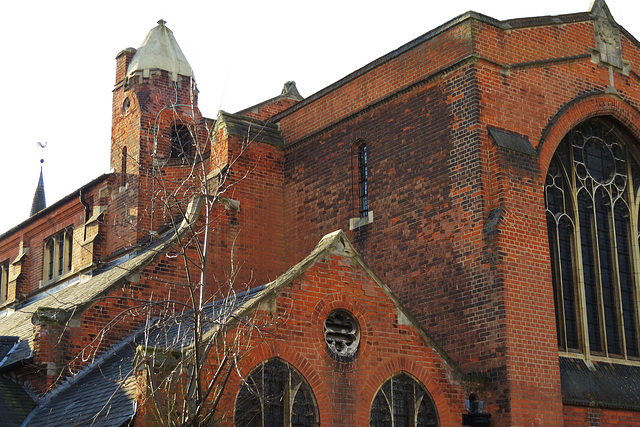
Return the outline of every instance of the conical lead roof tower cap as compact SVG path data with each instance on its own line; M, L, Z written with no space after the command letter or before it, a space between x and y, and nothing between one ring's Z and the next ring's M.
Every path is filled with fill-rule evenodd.
M142 72L143 77L150 77L150 70L157 69L167 71L173 80L177 81L179 75L189 77L193 77L193 71L177 42L171 30L165 26L166 21L162 20L158 20L158 26L154 27L148 34L145 39L132 58L127 71L127 78L138 72Z

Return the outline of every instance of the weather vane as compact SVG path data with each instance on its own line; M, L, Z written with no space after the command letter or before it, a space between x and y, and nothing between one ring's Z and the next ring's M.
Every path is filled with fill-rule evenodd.
M44 163L44 149L47 145L47 142L37 142L37 146L39 146L40 147L42 151L41 158L41 164Z

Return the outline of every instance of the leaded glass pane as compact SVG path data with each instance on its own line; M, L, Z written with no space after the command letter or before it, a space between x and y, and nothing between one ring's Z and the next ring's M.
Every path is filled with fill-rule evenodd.
M558 148L550 165L545 184L545 195L556 312L559 348L566 350L579 348L581 342L588 343L590 351L607 355L638 357L637 279L638 249L637 217L631 218L629 206L637 204L637 194L640 187L640 165L622 143L614 125L602 119L592 119L582 124L568 134Z
M417 426L434 427L439 425L436 408L430 396L421 384L405 373L400 373L385 382L374 398L370 413L370 426L381 427Z
M275 427L284 426L309 427L318 425L318 414L314 396L308 384L297 371L288 364L278 359L272 359L256 368L248 377L242 386L237 398L235 414L235 426L252 426Z

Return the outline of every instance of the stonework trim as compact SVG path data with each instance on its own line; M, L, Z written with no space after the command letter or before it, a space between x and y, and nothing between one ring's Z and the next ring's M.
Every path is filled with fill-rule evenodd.
M543 129L537 149L540 157L541 176L545 176L554 153L560 143L566 134L580 123L587 119L599 116L609 116L616 120L633 135L635 139L640 140L640 110L619 96L602 92L593 92L576 98L567 103L549 120L549 124Z

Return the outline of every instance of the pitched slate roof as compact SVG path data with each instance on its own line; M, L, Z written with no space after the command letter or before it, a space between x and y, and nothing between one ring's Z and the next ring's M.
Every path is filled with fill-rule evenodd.
M134 345L122 345L118 348L110 351L91 366L84 369L68 383L64 383L41 400L36 407L23 422L22 426L123 426L135 416L136 404L136 385L131 362L135 351Z
M130 421L136 414L136 382L133 364L137 347L142 346L179 348L189 345L192 339L192 329L184 325L191 317L188 311L171 317L154 319L147 328L143 328L126 338L117 346L101 355L95 362L61 385L42 399L24 422L22 426L89 426L108 426L119 427ZM253 299L265 286L261 286L248 291L237 294L211 304L205 310L205 325L213 325L221 312L234 311L235 307Z
M2 418L2 425L6 427L19 426L21 421L28 415L35 405L34 401L24 387L8 378L0 376L0 414Z

